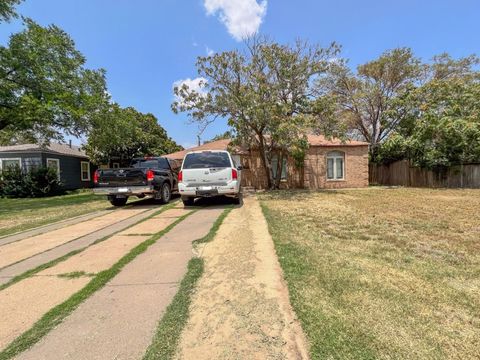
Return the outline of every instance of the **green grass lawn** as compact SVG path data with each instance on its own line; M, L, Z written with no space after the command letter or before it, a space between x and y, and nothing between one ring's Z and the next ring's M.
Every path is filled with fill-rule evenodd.
M96 196L90 191L79 191L66 195L44 198L14 199L0 198L0 236L3 236L58 221L112 207L105 197Z
M310 343L311 357L318 359L480 359L480 190L451 190L370 188L362 190L311 192L298 191L265 193L260 196L264 210L289 289L291 301Z

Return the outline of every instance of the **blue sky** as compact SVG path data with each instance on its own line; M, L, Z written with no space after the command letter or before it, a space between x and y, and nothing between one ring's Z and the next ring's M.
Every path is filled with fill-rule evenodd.
M480 0L338 0L334 1L320 0L267 0L26 0L18 9L21 14L31 18L43 25L54 23L70 34L79 50L87 57L87 67L106 69L109 92L114 100L123 106L132 106L143 112L153 112L172 138L185 147L196 144L196 126L187 124L186 114L174 115L170 109L173 82L196 78L195 60L198 55L204 55L209 51L219 52L242 46L241 35L257 31L281 42L290 42L299 38L326 45L334 40L343 46L342 56L349 58L352 66L371 60L387 49L402 46L412 47L417 56L427 60L436 54L447 51L457 58L474 53L480 54ZM0 25L0 43L5 44L10 34L23 28L19 21ZM224 122L220 121L207 129L203 137L204 141L228 129Z

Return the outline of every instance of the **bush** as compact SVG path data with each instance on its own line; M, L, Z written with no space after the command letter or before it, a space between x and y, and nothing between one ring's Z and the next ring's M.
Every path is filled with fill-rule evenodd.
M1 173L0 180L0 196L3 197L24 198L29 197L41 197L57 195L63 192L62 185L55 170L47 167L41 167L35 168L26 173L23 172L17 165L16 167L11 167Z

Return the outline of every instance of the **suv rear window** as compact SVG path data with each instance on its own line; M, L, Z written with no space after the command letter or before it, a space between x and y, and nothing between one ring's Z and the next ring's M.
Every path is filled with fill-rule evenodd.
M187 154L184 161L183 165L183 169L189 169L212 168L220 168L231 167L230 159L227 153L223 152L203 152L201 153L195 153Z

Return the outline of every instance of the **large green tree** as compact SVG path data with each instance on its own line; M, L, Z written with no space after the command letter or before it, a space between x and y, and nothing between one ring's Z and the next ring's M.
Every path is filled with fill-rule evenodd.
M271 189L279 185L282 170L274 172L272 168L272 158L277 155L279 167L283 166L282 158L289 154L293 154L299 159L303 157L308 144L306 137L316 119L316 111L320 107L313 106L314 100L312 80L326 71L330 59L338 53L338 47L334 44L326 48L315 46L299 41L292 46L279 44L264 38L257 37L246 42L245 51L234 50L198 58L197 67L201 80L200 91L192 89L185 84L174 89L177 100L171 105L175 112L187 112L193 121L203 124L207 124L217 117L227 118L237 138L237 142L258 149L264 170L267 175L267 184Z
M85 58L75 47L73 40L61 29L53 25L43 27L30 20L25 20L25 29L11 36L8 45L0 47L0 137L4 140L27 139L31 141L48 141L52 139L62 139L64 135L82 136L90 126L92 118L106 107L108 103L105 81L105 72L101 70L92 70L85 68Z
M380 146L376 161L386 163L402 159L410 159L414 165L422 167L431 168L476 162L480 162L480 82L470 75L462 76L437 77L408 94L402 101L408 109L406 117L395 133Z
M16 12L15 7L23 1L24 0L0 0L0 22L5 21L9 21L13 18L17 17L18 16Z
M349 68L347 62L340 60L331 62L327 76L321 78L317 83L320 96L333 99L338 105L338 114L350 129L370 143L370 151L373 156L377 150L379 145L392 134L402 120L404 115L400 105L395 101L398 97L412 89L426 75L426 68L409 48L399 48L384 52L379 58L357 67L356 73Z
M166 131L159 125L155 116L151 114L143 114L131 107L123 108L116 104L112 104L108 111L97 116L89 133L87 143L85 147L87 153L92 161L98 164L107 163L112 159L118 159L122 162L128 162L134 157L150 155L154 156L158 156L177 151L182 150L172 139L168 137Z

